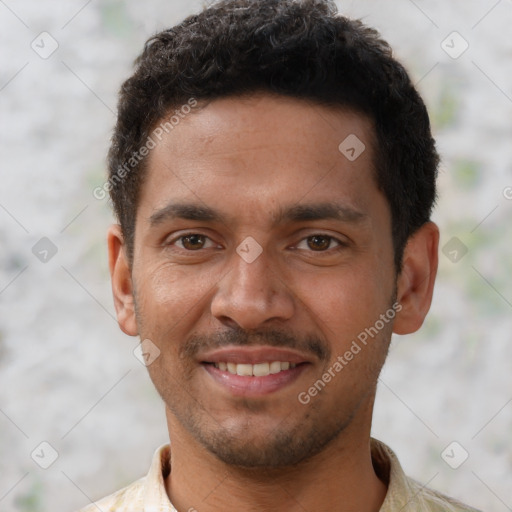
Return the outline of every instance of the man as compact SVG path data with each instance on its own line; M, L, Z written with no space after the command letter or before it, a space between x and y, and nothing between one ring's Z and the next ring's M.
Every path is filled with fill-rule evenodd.
M133 75L121 88L118 119L109 156L109 189L119 222L109 230L108 239L113 292L120 328L127 334L140 337L150 376L165 403L171 444L158 448L148 476L83 510L111 511L347 511L368 512L473 510L407 479L391 449L369 436L378 375L386 358L392 332L406 335L419 329L430 306L437 267L438 229L429 219L434 200L438 160L426 110L403 67L392 58L391 50L373 29L338 15L334 3L327 0L223 0L148 41Z

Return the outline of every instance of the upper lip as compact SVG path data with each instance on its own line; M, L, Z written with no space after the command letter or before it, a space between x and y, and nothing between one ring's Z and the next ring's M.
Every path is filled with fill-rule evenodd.
M201 362L211 363L228 362L238 364L253 364L278 361L283 362L288 362L297 364L311 362L311 358L294 350L274 347L267 347L263 346L255 347L237 347L232 346L207 352L199 356Z

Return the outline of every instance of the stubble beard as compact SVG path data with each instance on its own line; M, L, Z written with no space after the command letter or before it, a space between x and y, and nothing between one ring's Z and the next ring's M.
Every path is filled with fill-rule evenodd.
M298 408L306 408L303 415L292 425L287 417L275 426L255 434L254 425L250 418L256 414L265 415L267 405L249 400L239 400L237 409L248 419L233 426L226 426L215 420L202 403L183 388L193 384L192 374L198 368L185 370L183 383L169 373L162 357L149 368L150 375L156 388L170 412L187 434L218 459L227 465L247 469L277 469L293 466L312 458L321 452L347 429L360 409L369 407L370 422L378 376L387 355L392 328L392 324L372 343L382 343L384 348L367 372L366 378L370 377L369 385L357 401L350 401L350 406L343 411L338 408L328 417L318 413L322 400L317 400L307 405L297 404ZM327 363L331 360L330 350L322 340L311 336L297 344L292 337L281 332L269 331L263 337L267 345L288 347L307 346ZM223 332L221 344L217 337L214 345L219 346L223 344L246 345L249 334L232 330L227 336ZM180 358L187 358L205 344L195 339L180 351Z

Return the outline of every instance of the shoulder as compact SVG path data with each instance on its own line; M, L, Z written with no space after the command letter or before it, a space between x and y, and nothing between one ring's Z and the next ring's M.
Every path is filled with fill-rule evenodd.
M143 509L143 496L144 485L146 478L145 476L126 487L112 494L81 509L77 512L98 512L99 509L103 512L135 512Z
M170 472L169 458L170 447L168 443L161 446L154 452L150 468L148 474L128 486L102 499L83 508L79 512L140 512L147 509L156 510L163 512L176 512L172 505L169 501L165 489L165 476Z
M407 478L412 492L415 497L414 502L410 503L413 505L412 509L417 510L415 507L421 503L421 510L427 512L480 512L480 511L443 494L422 485L418 482L410 478Z
M479 512L478 510L463 504L454 499L427 487L405 474L395 453L383 443L371 438L372 459L376 473L382 481L388 484L388 491L380 512L394 512L398 511L407 512Z

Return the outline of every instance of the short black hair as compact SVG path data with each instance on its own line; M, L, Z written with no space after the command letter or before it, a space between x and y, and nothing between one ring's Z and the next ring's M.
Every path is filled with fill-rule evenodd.
M115 212L121 225L130 260L132 259L136 211L145 173L146 151L141 152L156 125L174 111L183 118L183 109L193 101L209 101L224 97L248 95L261 92L308 100L332 107L343 107L365 115L372 121L375 132L374 162L377 185L389 202L392 219L392 233L396 269L400 271L404 248L409 237L429 219L436 197L436 181L439 159L432 136L426 107L403 66L393 58L391 49L378 32L359 21L339 15L335 3L329 0L220 0L179 24L150 38L136 61L134 74L121 86L117 121L109 154L109 189Z

